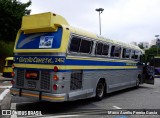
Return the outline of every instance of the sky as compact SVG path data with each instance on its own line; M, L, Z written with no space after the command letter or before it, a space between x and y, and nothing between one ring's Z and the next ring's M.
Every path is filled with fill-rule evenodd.
M44 12L52 12L58 14L62 16L68 21L69 25L89 31L96 34L99 34L99 13L94 9L99 8L103 8L104 10L102 14L101 15L101 35L107 38L120 41L127 43L134 42L151 42L151 40L155 39L155 35L160 35L160 0L32 0L32 5L27 9L31 9L31 14L43 13ZM30 0L19 0L24 3Z

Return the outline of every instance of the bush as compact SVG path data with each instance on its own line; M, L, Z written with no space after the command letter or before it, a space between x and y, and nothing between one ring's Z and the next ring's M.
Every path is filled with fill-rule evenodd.
M5 42L2 40L0 40L0 56L2 57L6 57L13 56L14 42Z

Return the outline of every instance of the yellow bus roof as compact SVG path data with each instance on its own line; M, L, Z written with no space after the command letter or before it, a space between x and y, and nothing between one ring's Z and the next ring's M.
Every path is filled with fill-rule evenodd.
M145 52L137 46L136 46L129 44L128 44L114 40L109 39L99 35L92 33L89 32L78 28L75 28L69 25L65 18L62 17L62 16L49 12L46 13L35 14L33 15L23 16L21 30L22 31L27 34L28 33L34 33L45 32L49 32L56 31L58 26L60 26L64 28L64 29L69 28L70 33L74 33L78 35L84 36L85 37L99 40L110 43L115 44L120 46L137 50L141 51L143 53Z
M63 27L68 28L70 29L71 33L74 33L81 36L87 37L93 39L91 38L95 39L100 40L105 42L114 44L125 47L137 50L141 51L143 53L145 52L137 46L130 44L125 43L118 41L106 38L100 35L95 34L81 29L70 26L62 25Z
M5 60L13 60L13 57L6 57Z

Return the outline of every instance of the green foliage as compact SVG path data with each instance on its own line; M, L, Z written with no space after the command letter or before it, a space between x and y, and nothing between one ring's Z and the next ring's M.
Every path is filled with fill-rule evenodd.
M154 45L154 46L151 47L147 50L145 50L145 56L146 58L150 55L159 56L160 56L160 48L159 47L157 48L158 47ZM157 54L157 50L158 48L158 55Z
M31 14L30 13L30 10L25 9L31 5L31 1L26 2L28 3L23 3L18 0L0 0L0 28L1 26L0 31L0 40L5 39L5 41L15 41L16 36L17 32L20 28L21 24L22 16L27 15Z
M144 48L143 44L138 44L139 48L144 49Z
M7 43L3 41L0 41L0 58L1 56L6 57L13 56L13 54L14 42L11 42Z

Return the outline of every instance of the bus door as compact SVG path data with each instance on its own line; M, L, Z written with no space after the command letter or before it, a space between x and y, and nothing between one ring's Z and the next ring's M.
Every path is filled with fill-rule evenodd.
M146 83L146 84L154 84L154 63L153 63L154 61L153 61L154 60L154 56L153 55L150 55L147 57L147 60L146 59L145 66L143 67L144 83ZM153 62L151 62L152 60ZM151 63L153 63L152 65Z

